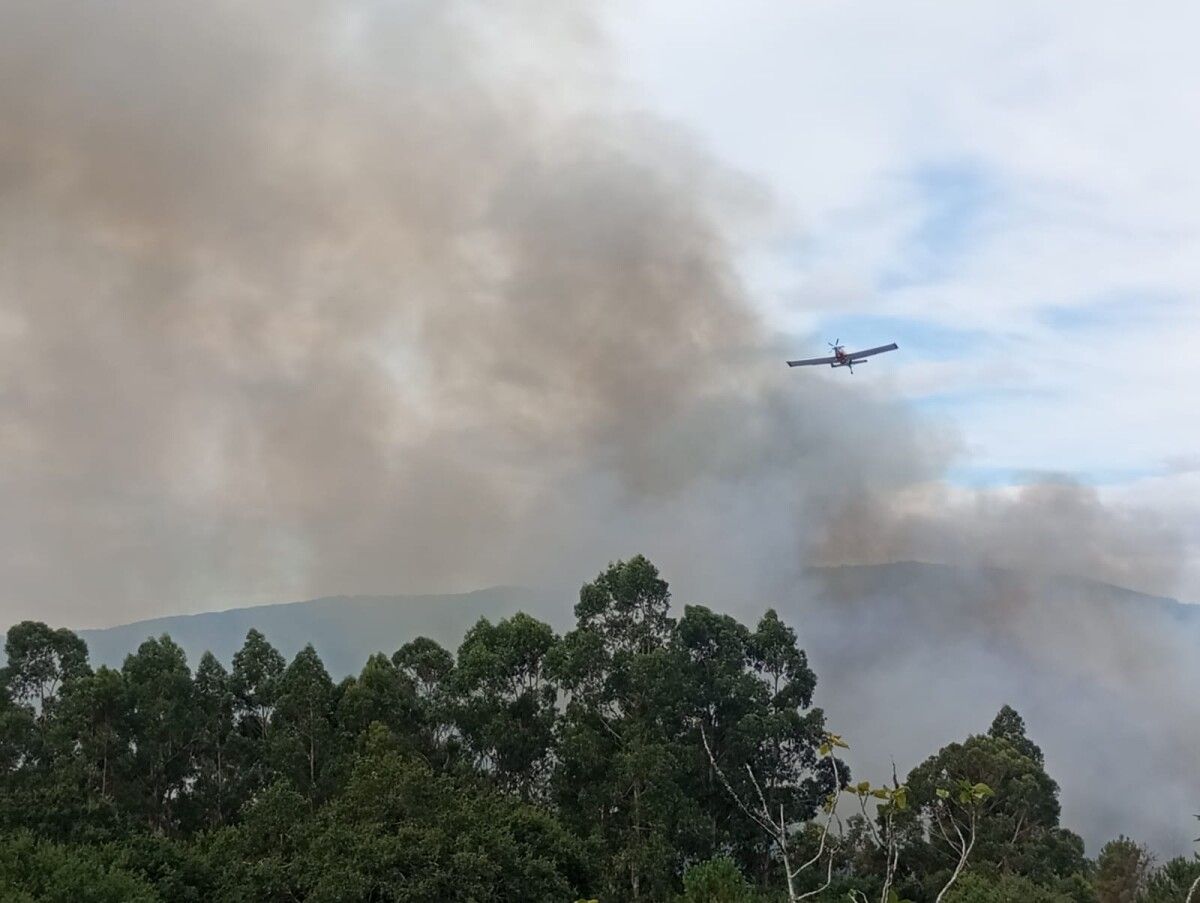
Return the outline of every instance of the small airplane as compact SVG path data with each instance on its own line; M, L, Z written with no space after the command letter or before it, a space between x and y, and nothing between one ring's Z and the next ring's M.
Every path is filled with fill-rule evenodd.
M789 367L820 365L828 364L832 367L848 367L852 374L854 364L865 363L867 357L899 349L896 343L851 353L846 352L838 339L829 344L833 352L830 357L787 361Z

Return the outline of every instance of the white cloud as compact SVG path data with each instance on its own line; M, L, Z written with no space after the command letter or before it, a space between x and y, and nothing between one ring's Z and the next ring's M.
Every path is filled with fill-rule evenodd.
M748 3L662 1L625 7L611 24L629 93L693 128L718 155L768 182L791 217L794 243L781 247L772 263L750 262L752 284L777 322L788 331L818 329L822 315L883 314L996 335L965 362L933 362L910 350L868 377L890 379L911 395L950 390L978 392L979 403L953 405L953 416L979 466L1107 473L1155 469L1167 458L1200 451L1200 418L1192 417L1200 372L1200 182L1195 176L1200 137L1200 61L1193 51L1200 9L1189 4L981 3ZM987 190L970 217L931 222L960 186L920 182L929 167L965 167L985 181ZM923 228L954 242L953 253L913 246Z

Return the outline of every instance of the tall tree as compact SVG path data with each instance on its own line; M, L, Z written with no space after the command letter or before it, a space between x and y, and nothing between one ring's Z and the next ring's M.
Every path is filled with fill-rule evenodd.
M127 769L130 750L130 703L123 674L102 665L95 673L69 681L64 691L55 719L55 747L63 750L70 749L81 761L88 774L89 792L105 799L111 799L117 791L116 785L120 777Z
M686 704L697 725L688 737L687 747L692 751L692 791L713 821L712 852L733 851L743 868L768 885L772 863L794 826L803 824L850 774L846 767L831 756L820 757L817 752L825 740L824 714L818 709L809 710L816 681L793 631L769 610L753 633L733 618L700 606L688 606L674 633L673 645L679 649L685 675ZM785 824L773 833L764 829L764 811L773 825L782 817Z
M565 637L554 655L553 674L569 694L557 746L558 766L553 777L553 794L567 822L603 849L608 861L609 895L628 900L659 899L672 892L688 849L700 847L708 834L697 802L688 792L687 761L694 753L677 745L687 717L684 688L686 670L670 640L675 622L669 617L670 590L651 562L640 556L613 564L582 589L576 610L577 628Z
M8 663L2 672L3 682L10 696L15 702L34 706L40 717L47 717L59 690L67 681L90 673L86 642L66 628L52 629L42 622L24 621L9 629L6 636L5 647Z
M1104 844L1097 858L1094 885L1097 895L1097 903L1138 903L1143 897L1153 858L1145 847L1124 836Z
M38 718L34 718L32 705L18 707L20 723L26 726L21 753L21 767L5 796L17 817L11 823L25 825L56 841L88 836L105 836L117 830L118 806L125 801L123 774L128 772L129 724L124 681L119 673L103 667L94 674L89 672L67 679Z
M160 832L173 830L177 826L178 804L191 779L191 758L200 733L191 674L183 650L167 636L144 641L135 653L126 658L122 671L127 691L131 746L130 763L130 782L138 800L137 807L153 829Z
M611 565L592 582L583 586L575 610L578 629L598 636L610 657L617 658L639 653L648 654L662 647L669 635L672 625L669 615L670 592L668 583L661 578L656 567L645 556L638 555L626 562L620 561Z
M547 676L547 662L558 641L550 626L522 613L494 624L483 618L468 632L459 650L452 685L455 698L455 721L466 744L503 787L517 791L528 800L544 782L556 719L557 684Z
M392 661L399 672L411 681L415 689L420 723L422 744L428 752L442 749L449 739L452 731L451 692L450 682L455 666L454 656L434 640L426 637L418 637L404 645L393 654Z
M234 655L230 684L235 704L235 721L237 732L234 743L243 768L243 779L249 788L264 786L269 781L268 746L272 720L279 692L278 686L286 665L284 658L266 639L261 632L251 628L241 649Z
M1045 771L1040 750L1025 736L1023 720L1008 708L1000 713L988 734L972 736L961 743L952 743L911 771L906 782L917 810L931 819L927 860L917 850L912 853L913 864L926 874L929 885L944 883L944 875L953 870L959 857L951 824L939 826L935 815L947 805L944 793L955 797L962 786L984 785L993 792L983 800L968 803L979 808L975 815L974 870L986 874L1019 876L1047 886L1085 871L1082 840L1059 825L1058 785ZM954 813L959 819L968 816L965 808Z
M1038 766L1044 766L1044 756L1041 748L1028 737L1025 721L1016 710L1005 704L997 714L988 730L988 736L1005 741L1018 752L1028 758Z
M314 647L308 643L287 667L279 681L277 707L274 714L275 728L271 741L273 758L279 772L289 778L298 789L312 801L316 801L324 789L325 768L334 753L335 724L333 718L335 703L333 683Z
M225 823L236 810L238 791L238 764L234 734L234 696L228 671L210 652L205 652L197 667L194 680L194 691L198 729L194 754L195 774L191 797L197 823L211 828Z
M347 679L338 692L337 722L346 746L351 749L358 740L365 737L368 730L373 723L383 724L397 737L423 752L428 750L417 740L422 730L421 709L414 681L385 655L378 653L371 656L357 678Z

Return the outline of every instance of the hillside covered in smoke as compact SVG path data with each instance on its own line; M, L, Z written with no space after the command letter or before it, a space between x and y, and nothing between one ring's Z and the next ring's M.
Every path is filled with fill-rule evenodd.
M1022 711L1047 752L1048 763L1062 785L1065 816L1094 851L1120 833L1132 834L1161 854L1186 853L1200 784L1194 750L1200 747L1193 722L1177 716L1191 710L1191 684L1175 668L1200 642L1200 608L1084 580L1039 578L1000 568L955 568L910 562L891 565L812 568L792 591L773 600L778 611L794 627L821 681L816 698L833 727L853 741L852 766L874 774L888 773L891 761L910 768L935 744L974 730L982 713L1010 704ZM571 591L499 588L454 596L342 597L151 620L82 633L95 663L117 668L148 638L168 634L195 664L206 651L230 661L250 630L259 630L289 659L311 642L334 678L354 674L367 657L420 634L451 648L481 617L496 621L524 611L564 633L572 625ZM729 606L747 623L761 616L766 603L750 602ZM1143 769L1122 767L1136 757Z
M1123 834L1128 827L1169 833L1186 788L1165 788L1181 757L1143 740L1141 761L1157 776L1152 789L1105 766L1132 761L1113 720L1154 728L1114 694L1078 685L1091 664L1070 649L1042 660L1006 646L1015 617L983 645L959 584L994 586L993 603L1019 587L1037 593L1042 625L1070 615L1071 597L1150 619L1172 617L1185 644L1200 640L1200 618L1174 603L1079 580L1031 587L1024 576L994 569L976 574L916 563L813 571L807 578L824 590L789 612L811 626L805 645L774 609L739 619L701 605L678 606L654 565L641 556L611 564L580 590L570 618L553 609L562 631L512 606L547 602L551 595L502 589L456 597L344 598L147 622L81 636L27 620L6 636L0 719L7 765L0 773L0 892L23 899L220 900L553 901L575 899L761 903L903 899L919 903L1177 903L1200 884L1200 857L1162 857ZM848 617L866 621L851 649L837 646ZM961 620L966 630L942 630L930 640L930 623ZM1001 698L1035 709L1031 721ZM162 629L127 652L132 636ZM1090 848L1074 829L1081 822L1092 836ZM929 746L917 736L952 733ZM416 624L448 640L413 634Z

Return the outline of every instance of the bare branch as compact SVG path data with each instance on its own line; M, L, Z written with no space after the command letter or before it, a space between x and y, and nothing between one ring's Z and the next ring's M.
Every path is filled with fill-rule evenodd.
M894 880L896 870L898 865L899 851L894 829L894 819L895 807L890 802L886 811L884 834L886 839L885 854L886 869L884 882L881 894L881 903L887 903ZM893 774L894 784L898 785Z
M837 805L840 794L840 780L835 757L831 754L830 759L832 766L834 778L834 791L828 804L829 808L822 830L818 850L814 857L797 868L795 874L807 869L819 861L824 852L831 825L836 813ZM832 869L832 853L830 867Z
M935 903L942 903L946 895L959 878L965 867L976 841L977 812L973 805L969 813L968 830L966 838L960 828L957 820L952 817L951 822L957 836L959 843L957 847L952 846L958 854L958 860L952 874L935 899Z
M818 888L801 895L794 898L797 903L800 901L813 897L824 892L832 884L832 872L834 857L832 849L828 858L827 873L825 883ZM802 870L798 868L797 873Z
M763 792L750 764L746 762L746 769L759 799L765 819L771 820L770 811ZM783 820L782 809L781 811L781 824L778 826L781 833L786 829Z
M1025 811L1023 808L1018 817L1013 835L1010 841L1010 845L1016 843L1023 825L1025 815Z
M787 898L790 903L794 903L811 898L821 893L831 885L834 860L834 852L829 846L829 834L836 815L838 797L840 793L840 777L836 762L831 756L835 787L821 831L817 854L794 869L791 864L788 842L788 821L783 802L780 801L778 823L773 817L763 787L750 763L746 763L746 770L761 807L761 814L754 812L738 792L734 789L717 761L708 739L702 719L699 725L703 745L712 767L722 785L741 811L767 834L778 850L782 863L787 886ZM828 857L825 882L819 889L798 895L795 886L795 878L803 871L818 863L824 855Z
M718 764L711 749L703 724L700 724L700 730L703 744L711 764L723 786L740 809L753 821L769 834L773 841L778 842L776 827L770 819L765 820L747 807L740 796L732 787L721 768Z
M861 811L863 815L864 821L871 833L873 839L878 846L882 848L886 846L883 839L879 833L873 819L872 820L866 809L867 804L865 795L859 795L858 799Z

